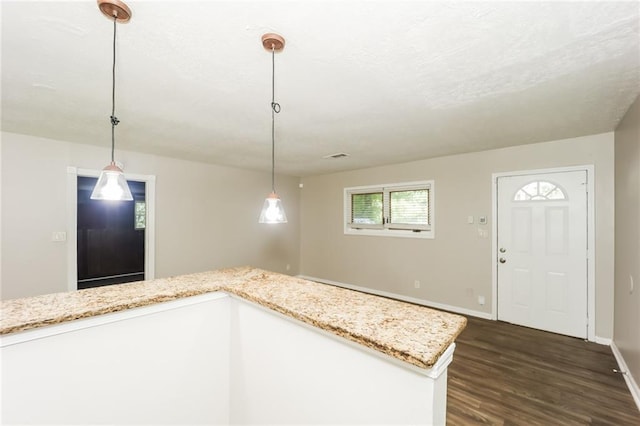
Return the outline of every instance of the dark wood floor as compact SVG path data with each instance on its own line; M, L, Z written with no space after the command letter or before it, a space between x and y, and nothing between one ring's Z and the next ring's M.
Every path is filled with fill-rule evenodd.
M609 347L573 338L505 323L474 318L469 318L469 324L458 339L453 361L448 370L448 398L447 425L472 425L481 424L504 425L640 425L640 414L622 376L611 371L618 366Z

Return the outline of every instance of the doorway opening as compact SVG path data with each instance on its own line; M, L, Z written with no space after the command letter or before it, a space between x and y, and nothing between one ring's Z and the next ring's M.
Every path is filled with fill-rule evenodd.
M67 170L67 287L69 291L112 284L144 280L151 280L155 278L155 175L125 174L135 200L127 202L111 202L89 200L90 194L101 170L81 169L70 166Z
M145 237L146 219L145 182L127 181L134 199L130 201L113 201L91 200L90 196L97 181L95 177L78 176L77 187L77 288L81 289L144 280L145 272Z

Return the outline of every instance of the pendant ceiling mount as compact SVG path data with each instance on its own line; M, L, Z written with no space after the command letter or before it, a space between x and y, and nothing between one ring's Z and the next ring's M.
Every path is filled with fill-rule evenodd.
M131 11L127 5L123 2L118 0L97 0L98 6L100 10L107 18L111 19L115 18L119 23L125 23L129 21L132 15Z
M271 52L272 50L276 52L282 51L284 49L285 41L283 37L277 34L273 33L267 33L262 36L262 42L263 46L266 50Z
M96 200L121 201L129 201L134 200L126 180L123 170L117 166L115 159L115 128L120 121L115 114L116 74L116 44L117 24L130 21L131 16L131 12L127 5L118 0L96 0L100 11L112 21L113 29L113 43L112 88L112 108L110 117L111 131L111 162L103 169L91 194L89 199Z
M259 223L276 224L287 223L287 219L282 202L275 190L275 115L281 111L280 104L275 101L275 52L283 50L285 42L283 37L277 34L271 33L267 33L262 36L262 43L264 48L271 54L272 64L272 88L271 111L271 186L272 190L265 200L259 219Z

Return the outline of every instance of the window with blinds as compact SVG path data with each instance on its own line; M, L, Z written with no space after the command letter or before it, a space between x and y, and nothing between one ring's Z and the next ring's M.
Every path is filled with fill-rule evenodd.
M414 229L427 230L430 223L429 212L429 188L420 188L416 189L408 189L393 191L389 191L389 206L388 223L389 227L398 227L410 229Z
M355 193L351 194L351 223L355 226L374 228L382 228L383 224L383 192L369 192L367 193Z
M434 182L430 181L348 188L344 189L345 203L345 234L361 235L404 236L428 238L433 238L433 200Z

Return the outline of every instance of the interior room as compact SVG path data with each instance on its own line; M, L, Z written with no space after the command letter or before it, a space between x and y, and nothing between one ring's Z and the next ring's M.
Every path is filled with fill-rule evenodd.
M1 1L0 246L0 299L2 303L126 282L160 280L221 269L248 267L468 317L458 351L476 330L495 324L516 324L524 337L532 329L569 339L559 347L571 354L575 342L598 346L616 365L600 366L618 380L630 410L618 424L640 419L640 1L535 2L307 1L126 1L131 16L121 22L99 8L101 1ZM110 164L132 183L127 225L88 200L92 187ZM393 220L403 214L393 209L408 193L426 196L422 219ZM539 243L546 253L526 261L546 270L545 287L537 286L519 256ZM262 223L261 210L278 197L286 213L286 223ZM473 424L450 408L448 424ZM614 423L607 415L573 421ZM459 380L454 353L449 378ZM488 412L474 414L478 425Z

